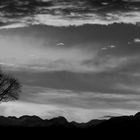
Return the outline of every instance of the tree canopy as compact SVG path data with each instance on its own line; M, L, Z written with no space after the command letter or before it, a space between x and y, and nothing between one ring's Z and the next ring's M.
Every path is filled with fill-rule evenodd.
M0 102L5 102L13 100L17 100L19 96L19 94L21 91L21 85L19 81L15 78L9 74L4 73L0 68Z

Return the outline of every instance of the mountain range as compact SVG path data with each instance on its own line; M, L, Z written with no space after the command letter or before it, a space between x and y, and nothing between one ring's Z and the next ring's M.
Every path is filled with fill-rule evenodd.
M139 112L134 115L127 116L113 117L107 120L103 119L104 120L92 120L86 123L69 122L63 117L59 117L53 118L49 120L48 119L44 120L40 118L37 116L22 116L18 118L14 117L8 117L0 116L0 128L9 127L17 127L35 128L69 128L83 129L111 129L109 130L118 128L121 129L127 128L131 129L132 127L135 128L140 128L140 112Z

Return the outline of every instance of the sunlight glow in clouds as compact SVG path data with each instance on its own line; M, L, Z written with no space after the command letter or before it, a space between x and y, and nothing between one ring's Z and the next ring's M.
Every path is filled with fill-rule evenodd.
M115 23L121 23L132 24L136 24L140 22L140 12L127 12L121 13L123 12L118 12L116 13L108 13L106 17L102 17L102 16L92 13L93 14L87 14L83 15L77 19L75 17L74 19L70 18L64 18L63 16L59 16L55 15L55 16L47 14L40 14L36 15L35 20L34 19L33 24L41 24L55 26L81 26L85 24L94 24L107 25ZM88 18L83 18L86 17Z
M71 26L81 26L87 24L92 24L109 25L115 23L121 23L132 24L136 25L138 23L139 25L140 19L140 12L136 12L138 11L134 12L126 12L122 13L122 12L107 13L106 17L101 16L93 13L91 15L91 13L83 15L79 15L81 16L79 18L65 17L61 15L42 14L38 14L35 16L31 18L32 17L28 17L19 19L6 19L4 16L3 20L4 20L7 22L16 22L14 25L14 23L0 27L0 29L3 29L23 27L31 25L39 25L39 24L51 26L56 26L61 27L66 26L64 27Z
M4 66L8 66L12 69L18 70L23 69L29 69L37 71L63 71L63 70L75 72L99 72L111 70L115 68L118 68L128 63L132 60L137 58L137 56L126 56L116 57L112 55L104 55L100 56L97 54L101 51L100 47L101 49L102 44L97 43L87 44L76 44L75 46L67 47L50 46L49 41L43 40L41 39L36 41L36 39L34 38L29 38L14 36L2 36L1 34L0 39L0 43L1 41L0 47L1 51L0 52L0 64ZM114 45L109 47L114 48Z
M133 110L131 111L120 109L110 109L106 110L100 109L87 109L75 108L63 107L65 106L49 105L38 104L23 102L10 102L8 103L2 103L0 106L1 115L6 116L14 116L19 117L25 115L35 115L39 116L44 119L48 119L59 116L63 116L67 118L69 122L70 121L83 122L87 122L91 120L92 119L102 119L104 115L105 116L119 116L124 114L127 115L134 114L137 112Z

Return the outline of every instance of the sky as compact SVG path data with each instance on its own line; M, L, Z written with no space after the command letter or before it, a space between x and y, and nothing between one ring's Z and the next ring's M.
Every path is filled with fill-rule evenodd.
M22 85L22 91L20 94L19 100L15 102L1 103L0 106L0 114L6 116L14 116L18 117L24 115L37 115L44 119L60 116L66 117L69 121L86 122L92 119L102 119L111 116L129 115L138 112L140 107L140 54L140 28L139 24L140 20L140 0L74 0L76 1L68 0L38 0L26 1L14 0L13 1L5 0L0 2L0 16L1 20L0 25L0 65L4 71L19 79Z

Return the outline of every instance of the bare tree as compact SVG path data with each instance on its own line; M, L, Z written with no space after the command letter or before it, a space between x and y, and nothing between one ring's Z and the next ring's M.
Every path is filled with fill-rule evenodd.
M19 96L19 94L21 91L21 85L17 79L12 77L12 76L9 75L5 73L0 69L0 101L2 101L6 102L12 100L17 100Z

